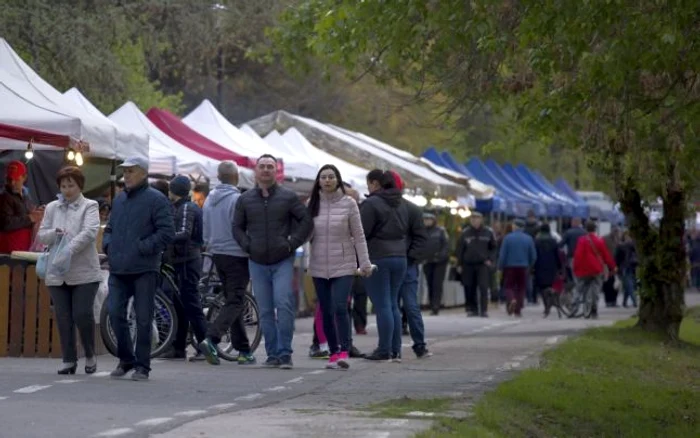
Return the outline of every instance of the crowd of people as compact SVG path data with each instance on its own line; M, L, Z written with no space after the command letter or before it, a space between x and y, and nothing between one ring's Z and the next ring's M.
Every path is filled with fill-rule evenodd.
M101 222L104 226L101 248L109 262L109 318L117 339L119 363L111 375L120 378L131 372L134 380L149 379L154 300L163 260L174 267L179 293L180 327L167 357L184 360L189 326L198 344L196 356L214 365L220 364L216 346L229 331L241 365L257 363L244 327L245 293L250 281L258 304L266 356L263 366L292 369L296 304L292 286L296 251L303 245L317 298L311 356L327 359L327 368L349 368L351 358L363 357L370 361L401 362L401 335L411 335L415 357L429 357L418 291L421 264L427 285L431 314L440 313L445 278L451 266L464 287L465 309L469 317L488 317L489 303L505 303L508 314L521 317L526 301L535 305L541 297L546 317L550 312L552 295L569 283L594 295L603 290L607 306L617 305L618 282L624 291L623 305L635 304L637 253L630 235L615 228L604 240L596 235L596 222L573 219L570 228L560 237L531 213L524 219L486 227L483 216L475 211L458 235L454 252L449 231L439 225L435 212L425 211L403 198L403 181L397 172L374 169L367 176L368 195L360 204L359 193L346 184L335 165L321 166L307 201L276 182L277 161L272 155L262 155L255 164L256 187L243 192L238 187L238 165L226 160L218 166L219 184L210 193L200 187L193 192L191 179L182 175L148 184L148 160L132 157L121 164L123 187L107 207L82 196L85 179L79 167L65 167L57 174L58 198L45 207L31 207L25 196L26 167L20 162L9 163L6 190L0 196L2 242L31 240L33 226L38 228L36 240L52 248L65 239L71 269L59 273L49 267L45 279L54 303L63 354L62 374L75 374L78 365L74 329L78 331L86 354L85 373L95 373L93 303L101 277L96 241ZM214 321L207 323L198 293L203 251L209 252L222 283L225 304ZM367 334L367 297L376 315L378 340L375 350L365 356L353 346L352 326L358 335ZM127 304L133 299L137 332L134 348L127 318ZM688 241L691 260L700 260L700 236L695 232ZM700 269L693 268L693 283L700 287Z

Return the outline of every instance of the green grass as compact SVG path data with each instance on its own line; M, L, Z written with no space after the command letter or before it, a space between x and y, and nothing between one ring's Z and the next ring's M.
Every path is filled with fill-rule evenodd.
M689 311L681 328L682 345L673 347L664 343L662 338L645 333L633 327L634 320L624 321L612 327L593 329L545 353L542 368L523 371L514 380L503 383L482 398L474 408L470 417L462 419L439 417L431 430L419 434L418 438L474 437L478 438L555 437L670 437L700 437L700 308Z

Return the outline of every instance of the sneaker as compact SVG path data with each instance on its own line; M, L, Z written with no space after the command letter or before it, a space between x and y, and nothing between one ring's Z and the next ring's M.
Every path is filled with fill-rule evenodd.
M137 381L147 381L149 378L149 373L148 371L144 369L139 367L134 372L131 377L132 380Z
M382 353L375 350L375 351L370 354L363 357L367 360L374 361L391 361L391 357L389 353Z
M130 371L134 368L133 365L129 364L118 364L116 368L110 373L110 377L115 378L121 378L123 377Z
M517 305L515 300L512 300L508 303L507 307L507 311L508 315L513 315L516 311Z
M314 359L321 359L326 360L330 358L330 352L327 350L322 350L317 346L312 346L309 351L309 357L313 358Z
M254 355L250 353L245 354L241 353L240 352L237 358L237 363L240 365L251 365L256 364L256 359Z
M353 346L350 348L349 355L350 358L364 358L365 356L366 355L362 353L354 346Z
M343 369L347 369L350 367L349 362L349 353L344 351L341 351L338 355L337 362L338 366Z
M423 348L415 353L418 359L422 359L431 357L434 354L427 349L428 348Z
M282 369L289 370L293 369L293 362L291 356L292 355L285 355L280 358L280 368Z
M265 367L272 368L276 368L280 367L281 363L279 359L275 357L268 357L266 361L264 362L263 366Z
M339 367L338 360L339 356L337 353L333 353L330 357L327 364L326 364L325 368L330 369L338 369Z
M220 360L216 348L212 342L209 338L207 338L199 344L198 348L202 353L205 357L207 362L212 365L220 365Z
M391 357L390 362L395 363L400 363L402 362L402 358L400 353L392 353Z
M367 335L367 332L366 328L362 327L358 327L357 329L356 327L356 334L359 335Z

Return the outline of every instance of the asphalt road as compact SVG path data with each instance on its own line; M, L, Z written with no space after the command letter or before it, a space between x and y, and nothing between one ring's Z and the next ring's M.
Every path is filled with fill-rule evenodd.
M327 436L331 429L336 436L410 436L422 422L380 420L376 422L352 420L346 429L340 424L351 417L332 415L337 409L347 413L377 401L404 396L436 397L457 392L478 395L512 372L536 362L540 351L585 327L605 324L632 315L630 309L603 309L598 321L542 319L539 307L526 309L524 318L518 320L507 317L501 310L491 310L491 318L468 318L458 310L424 318L429 346L435 356L418 361L410 350L410 338L404 336L404 360L402 364L372 363L356 359L348 371L324 370L324 362L307 358L312 319L298 319L293 370L272 370L226 363L216 367L200 362L154 360L150 382L114 381L107 376L117 362L110 356L99 357L97 375L85 376L81 367L75 376L57 376L56 371L60 361L52 359L0 359L0 438L148 437L153 436L175 438L231 436L236 431L251 436ZM376 332L371 325L369 336L356 336L355 343L362 351L370 351L376 342ZM310 424L303 415L316 415ZM264 360L262 348L258 352L258 361ZM337 433L338 426L347 433Z

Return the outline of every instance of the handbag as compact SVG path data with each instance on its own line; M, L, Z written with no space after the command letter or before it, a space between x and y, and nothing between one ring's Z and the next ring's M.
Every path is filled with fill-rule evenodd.
M607 265L604 261L595 244L595 243L590 236L591 235L587 235L587 238L596 257L603 269L603 274L606 279L609 275L609 269Z

